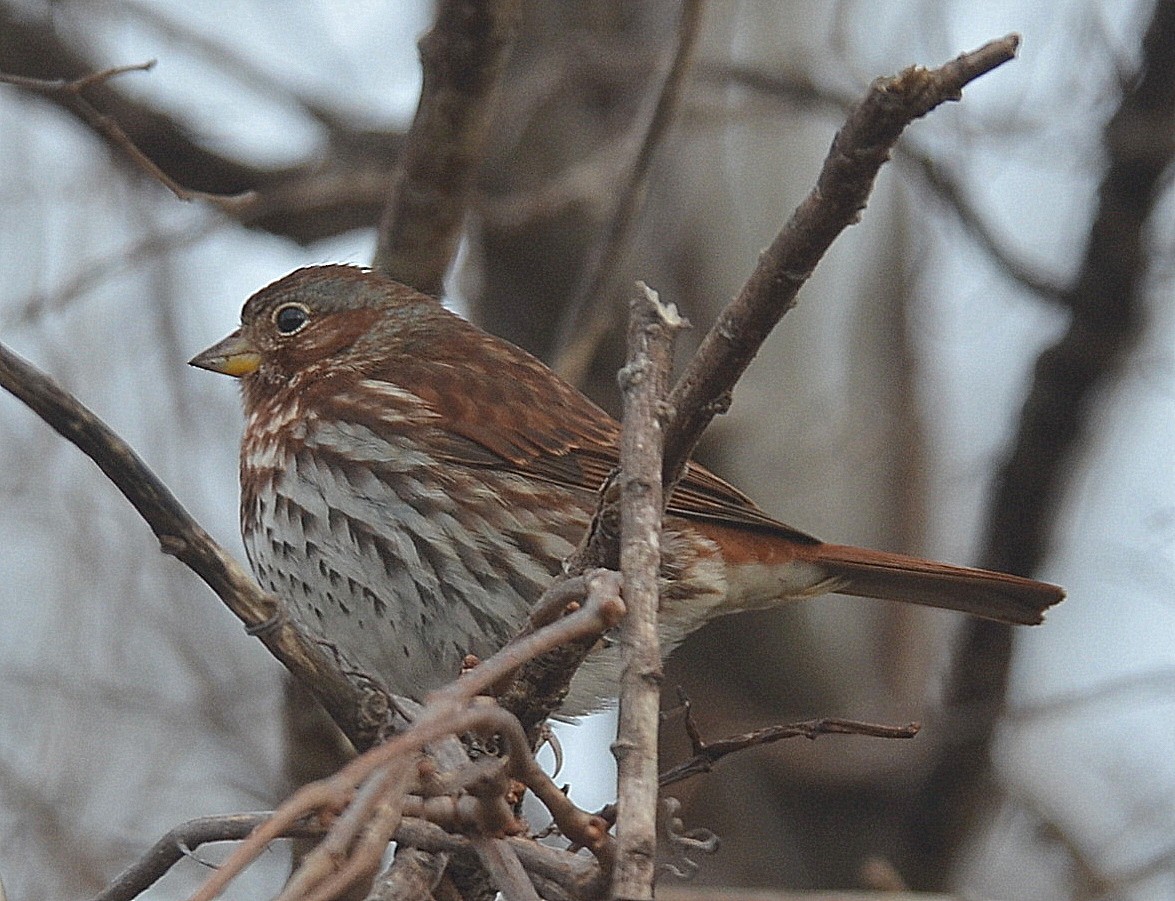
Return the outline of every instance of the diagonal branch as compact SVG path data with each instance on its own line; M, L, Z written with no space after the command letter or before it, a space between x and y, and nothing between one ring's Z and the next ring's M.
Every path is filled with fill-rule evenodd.
M176 557L206 582L250 631L264 643L273 655L312 689L331 715L357 747L369 746L386 723L387 697L370 686L355 687L342 673L332 659L292 623L281 600L263 591L253 578L205 532L133 450L92 412L43 373L0 344L0 385L26 404L50 426L90 457L131 503L156 535L164 552Z
M182 122L118 90L113 80L92 83L90 74L99 69L92 58L72 46L59 32L38 18L21 15L11 3L0 3L0 70L15 75L8 80L29 79L29 90L44 96L118 150L117 159L133 163L133 156L77 107L68 93L39 90L33 85L88 80L88 104L121 130L129 142L170 178L197 193L232 196L254 189L260 196L259 202L222 205L220 211L244 224L305 243L375 223L386 204L394 161L403 141L401 133L362 131L335 117L328 120L318 110L315 118L329 129L329 157L276 168L249 165L203 148Z
M256 195L250 191L231 196L188 190L172 178L135 144L114 118L103 114L90 103L85 94L88 89L102 85L114 78L130 72L147 71L154 67L155 60L146 63L116 67L90 73L72 80L60 79L45 80L18 75L0 74L0 83L5 83L56 98L126 156L136 167L171 191L175 197L183 201L204 200L230 214L239 214L241 210L249 208L256 201Z
M934 70L913 66L895 76L877 79L836 135L815 187L797 208L771 244L738 295L721 313L670 396L671 420L666 426L664 479L667 486L677 482L702 433L714 416L728 409L732 389L773 327L795 305L798 292L836 237L861 216L878 173L905 127L947 100L959 100L964 85L1013 58L1020 39L1015 34L991 42Z

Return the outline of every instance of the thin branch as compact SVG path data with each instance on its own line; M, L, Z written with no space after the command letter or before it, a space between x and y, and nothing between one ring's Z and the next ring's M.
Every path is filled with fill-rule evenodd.
M457 244L499 92L501 78L518 30L521 0L441 0L435 25L419 42L423 73L423 86L416 114L397 164L395 182L380 228L373 268L427 294L438 295Z
M553 368L573 384L581 384L599 348L616 319L612 297L617 277L622 269L633 229L646 195L649 174L656 151L663 142L680 106L684 86L695 55L705 0L683 0L677 33L677 43L673 60L651 109L640 146L625 183L619 193L606 230L587 256L577 290L566 306L561 331L556 344Z
M907 141L898 144L899 162L906 161L931 192L938 195L982 251L1008 276L1021 286L1044 299L1056 302L1062 300L1065 289L1061 282L1043 275L1030 265L1018 259L1013 251L975 206L959 181L940 161L914 147Z
M373 686L356 687L344 676L329 655L299 631L288 615L283 601L263 591L252 577L204 531L133 450L93 413L43 373L0 344L0 385L26 404L50 426L90 457L131 503L155 534L163 551L177 558L198 575L282 664L309 686L357 748L368 746L386 724L387 698Z
M72 80L60 79L48 80L0 73L0 83L6 83L56 98L115 146L144 173L161 184L182 201L202 200L220 208L231 215L237 215L242 207L247 207L256 201L256 194L250 191L230 196L188 190L172 178L149 158L130 138L115 119L99 112L83 94L87 89L104 84L111 79L129 72L148 71L156 65L155 59L144 63L110 68L88 74Z
M415 772L415 759L407 754L399 759L386 762L372 772L339 812L327 834L302 860L278 896L277 901L328 901L339 896L366 877L368 885L374 876L390 839L399 823L403 805ZM379 830L383 839L374 853L366 835L373 827Z
M1018 256L976 206L959 180L942 162L904 137L895 145L895 159L899 164L905 162L916 177L922 180L926 188L941 199L982 251L1009 277L1028 290L1046 300L1056 301L1065 289L1061 280L1041 272ZM851 107L851 100L837 90L813 83L804 72L768 72L759 68L731 64L707 67L699 74L717 86L736 85L798 107L845 114Z
M96 897L93 901L129 901L148 889L174 865L187 857L201 844L243 839L268 817L269 813L242 813L228 815L204 817L192 820L175 827L159 839L146 854L125 870ZM291 826L282 837L315 837L323 835L325 830L321 824L305 822Z
M251 227L306 243L374 224L387 204L396 157L404 140L401 133L371 131L349 126L338 117L329 117L328 152L323 157L280 168L266 168L243 163L201 147L185 125L153 107L119 91L115 82L105 81L89 89L90 102L118 124L129 140L174 179L181 178L186 186L216 196L231 196L253 188L261 199L220 211ZM59 77L84 80L98 68L94 61L71 46L61 33L39 18L20 15L8 4L0 4L0 69L40 83L53 83ZM37 92L94 131L94 125L72 105L70 94ZM99 130L94 132L114 148L108 136ZM319 122L327 122L321 110L314 115ZM130 159L120 152L117 160Z
M877 174L904 128L943 102L960 99L962 86L1013 58L1020 39L1014 34L962 55L938 69L911 67L896 76L877 79L837 133L816 185L780 231L735 300L728 305L702 343L669 399L673 418L666 429L665 485L676 484L702 432L713 417L728 409L732 388L779 319L795 305L797 293L835 238L862 215Z
M48 95L79 96L85 89L130 72L150 71L158 62L153 59L143 63L108 68L74 79L42 79L17 75L0 73L0 83L9 84Z
M918 723L896 726L833 718L828 718L787 724L774 725L750 732L710 742L701 741L696 732L696 728L691 726L691 735L694 745L694 756L662 773L659 778L660 787L664 787L702 773L710 772L718 761L729 754L791 738L801 737L813 740L825 734L858 735L889 739L912 739L921 729Z
M655 292L638 282L630 303L628 363L620 372L624 411L620 453L621 475L621 567L627 613L620 630L622 668L617 736L612 748L618 764L617 861L613 876L612 894L617 898L652 899L655 874L658 736L660 688L663 677L658 629L662 487L661 481L662 417L672 363L674 339L685 324L672 305L663 305Z
M513 849L503 839L495 839L483 836L473 836L470 840L478 855L479 860L489 875L491 882L507 901L541 901L539 896Z
M690 879L701 867L693 858L699 854L714 854L721 842L716 834L705 828L686 828L684 821L678 816L682 802L671 796L664 796L658 805L658 827L661 838L672 855L672 859L664 862L661 868L682 879Z

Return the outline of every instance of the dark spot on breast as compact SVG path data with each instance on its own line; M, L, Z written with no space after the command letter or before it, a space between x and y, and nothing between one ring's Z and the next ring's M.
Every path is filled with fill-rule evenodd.
M369 602L376 615L381 617L385 615L387 611L387 604L377 595L369 589L364 588L363 593L364 599Z

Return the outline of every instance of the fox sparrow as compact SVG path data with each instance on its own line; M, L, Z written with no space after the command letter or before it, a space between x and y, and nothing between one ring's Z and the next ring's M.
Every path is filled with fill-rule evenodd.
M241 524L247 555L261 584L285 599L303 627L335 649L345 664L380 680L397 693L416 697L456 676L466 655L488 656L512 636L573 549L590 519L601 483L618 462L619 424L537 359L452 314L433 298L359 267L328 265L301 269L256 293L244 306L239 330L191 360L193 365L241 378L246 423L241 450ZM713 617L835 591L956 610L1009 623L1039 623L1044 610L1064 597L1060 588L1018 577L822 542L771 518L741 492L692 463L667 509L662 545L661 641L665 653ZM618 661L613 651L594 652L574 681L562 712L580 714L613 695Z

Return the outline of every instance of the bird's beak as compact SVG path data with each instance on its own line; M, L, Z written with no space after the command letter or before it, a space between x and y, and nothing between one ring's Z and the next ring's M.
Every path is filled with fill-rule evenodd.
M241 334L239 330L197 355L189 361L189 365L238 378L251 374L257 370L261 363L261 355Z

